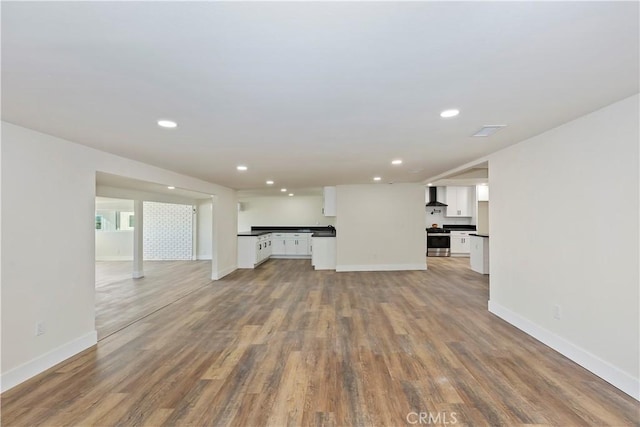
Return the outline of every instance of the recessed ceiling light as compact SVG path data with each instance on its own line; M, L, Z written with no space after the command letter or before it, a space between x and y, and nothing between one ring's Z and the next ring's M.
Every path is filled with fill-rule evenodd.
M175 187L173 186L168 186L167 188L171 190L175 189Z
M158 120L157 122L158 126L165 128L175 128L177 127L177 123L173 121L169 120Z
M478 137L487 137L492 135L507 126L505 125L485 125L479 130L471 136Z
M248 167L243 165L239 165L238 167L237 165L237 170L240 171L244 171L248 170Z
M285 192L288 190L285 188L281 188L280 192L281 190L281 192Z
M294 196L294 193L289 193L288 196Z
M396 159L391 162L394 165L398 165L402 164L403 161L400 159Z
M267 180L266 183L268 185L273 185L274 183L274 181L272 180Z
M440 115L443 118L450 118L459 115L460 111L457 109L449 109L441 112Z
M377 176L372 179L375 181L380 181L381 179L381 177Z
M433 183L429 183L426 185L430 186L433 186Z

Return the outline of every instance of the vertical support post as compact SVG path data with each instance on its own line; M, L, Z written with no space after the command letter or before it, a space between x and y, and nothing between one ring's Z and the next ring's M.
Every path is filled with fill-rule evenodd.
M217 234L216 229L218 212L216 211L219 209L218 204L218 200L216 196L212 196L212 214L211 219L212 223L211 230L211 265L212 269L211 274L211 280L219 280L218 265L217 240Z
M199 214L197 205L192 205L192 255L191 259L195 261L197 259L198 231L198 223L199 219L198 214Z
M134 279L144 277L143 261L143 226L144 222L143 215L143 200L134 200L134 237L133 260L133 272L132 276Z

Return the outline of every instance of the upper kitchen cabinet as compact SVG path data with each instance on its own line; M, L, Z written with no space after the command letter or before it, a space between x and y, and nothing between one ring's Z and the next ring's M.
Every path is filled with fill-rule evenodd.
M484 202L489 201L489 187L486 185L479 185L476 187L477 195L477 201L479 202L486 201Z
M332 217L336 216L337 209L336 204L336 187L324 187L323 192L323 212L324 216Z
M472 209L473 187L459 186L446 186L446 201L447 205L446 214L447 217L472 217Z

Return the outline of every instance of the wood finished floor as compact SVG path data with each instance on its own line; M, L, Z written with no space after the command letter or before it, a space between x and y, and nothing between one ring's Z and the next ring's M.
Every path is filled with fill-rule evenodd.
M138 279L132 279L133 262L121 261L97 261L96 266L96 294L95 298L96 328L99 340L103 338L204 286L211 283L211 261L145 261L143 266L145 273L145 277Z
M7 426L45 425L246 426L322 425L401 426L417 419L408 413L428 412L451 425L455 415L456 425L490 426L505 425L611 426L638 425L639 403L600 379L487 312L488 280L468 269L468 259L430 258L428 272L341 273L312 271L308 260L270 260L254 271L240 270L183 298L101 341L97 346L2 394L2 425Z

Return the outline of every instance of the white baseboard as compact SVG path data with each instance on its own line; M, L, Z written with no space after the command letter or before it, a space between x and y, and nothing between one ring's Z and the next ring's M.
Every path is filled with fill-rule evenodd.
M69 358L93 346L97 343L97 331L94 330L63 345L48 352L4 373L0 377L0 391L4 392Z
M200 256L196 257L196 260L212 260L212 256L210 255L206 256Z
M640 399L640 381L625 372L560 336L544 328L495 302L489 301L488 308L490 312L528 334L611 384L625 393L639 401Z
M215 276L212 276L212 280L219 280L226 276L227 275L237 270L237 266L234 265L223 269L219 270Z
M311 255L270 255L270 257L268 258L275 259L311 259Z
M395 271L418 270L427 270L427 266L426 263L422 263L418 264L393 264L363 265L336 265L336 272L364 271Z
M133 257L131 256L99 256L101 257L96 257L95 261L133 261Z

